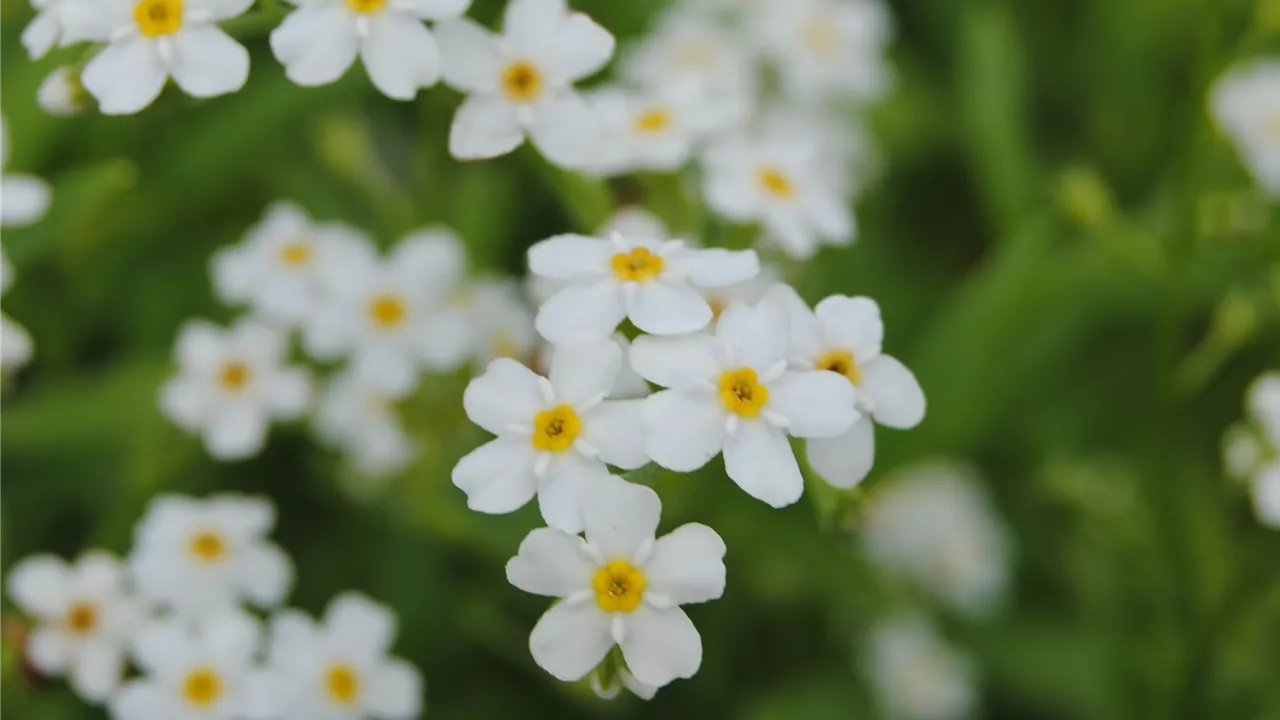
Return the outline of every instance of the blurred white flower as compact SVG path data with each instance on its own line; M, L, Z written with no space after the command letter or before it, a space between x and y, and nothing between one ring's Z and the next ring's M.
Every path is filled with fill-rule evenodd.
M824 298L812 311L791 286L778 285L768 291L785 304L790 314L791 340L788 357L796 369L830 371L846 379L856 388L855 403L862 417L839 437L808 440L806 447L806 457L812 469L837 488L848 488L862 482L874 464L874 427L875 423L903 430L918 425L924 417L926 404L924 395L914 375L900 361L882 352L884 330L878 305L870 298L835 295Z
M475 346L471 349L476 365L483 367L496 358L505 357L525 362L531 360L537 348L538 338L534 325L534 316L517 283L513 280L488 278L475 281L465 290L462 302L468 313L475 336Z
M27 364L33 352L32 340L26 330L11 319L8 315L0 313L0 372L11 372ZM0 246L0 296L6 293L13 283L14 277L12 266L2 246Z
M600 698L606 700L614 700L624 688L643 700L651 700L660 688L643 682L634 677L625 667L618 667L613 670L613 674L607 685L602 679L599 667L589 678L592 691Z
M50 187L42 180L33 176L17 175L5 172L0 177L0 227L16 227L28 225L40 219L48 209L50 202ZM6 120L0 115L0 171L7 168L10 157L10 141Z
M272 420L296 419L306 408L311 391L309 374L302 368L283 365L289 344L284 332L247 317L225 331L204 320L189 321L180 330L175 349L178 371L159 390L159 407L168 418L187 432L200 433L208 451L213 457L223 460L243 459L261 452Z
M182 90L193 97L204 98L230 93L243 87L249 73L249 55L246 49L218 27L218 23L241 15L253 4L253 0L63 0L64 42L88 41L109 43L85 66L80 78L84 87L98 102L102 114L135 114L157 99L168 78L172 78Z
M1257 520L1265 526L1280 530L1280 372L1270 371L1261 375L1250 384L1246 392L1246 421L1234 425L1228 429L1223 438L1224 465L1229 475L1247 480Z
M36 670L49 677L67 676L76 693L91 703L101 703L116 689L123 677L126 645L145 615L144 607L130 592L124 567L114 556L100 551L90 551L83 554L71 565L56 557L45 555L28 557L15 565L8 576L5 590L18 608L36 620L36 626L27 640L25 656Z
M1237 423L1230 427L1224 434L1222 442L1223 464L1228 475L1234 478L1248 478L1262 463L1266 456L1266 448L1262 440L1252 426L1244 423Z
M695 144L717 129L725 126L731 118L726 117L723 106L718 106L702 92L699 86L689 83L670 83L651 90L641 91L612 87L590 94L587 99L602 123L599 147L588 167L590 171L604 175L614 175L639 171L673 172L682 168L693 155Z
M605 400L617 380L623 359L618 345L607 339L584 345L557 346L548 377L539 376L520 363L506 358L493 361L483 374L470 382L463 397L468 418L497 437L459 460L452 474L453 483L467 494L470 508L485 513L509 513L525 505L536 494L546 524L570 532L580 532L583 497L608 474L605 463L630 470L647 463L640 425L639 402Z
M886 571L908 579L950 607L972 617L988 616L1000 607L1009 583L1011 550L1005 530L981 485L967 472L945 463L932 462L901 470L878 487L868 506L861 530L862 542L871 559Z
M1269 528L1280 530L1280 460L1273 460L1258 470L1252 478L1250 487L1252 500L1256 517L1260 523Z
M506 8L500 37L468 19L440 23L435 30L443 58L443 78L452 87L469 94L454 117L449 140L450 153L462 160L490 158L510 153L528 136L549 161L565 167L579 167L589 160L599 131L598 122L571 84L598 72L612 57L615 43L612 35L584 14L569 11L564 0L511 0Z
M359 593L349 592L338 596L330 602L321 624L297 610L285 610L272 617L269 625L266 666L261 680L266 683L266 703L258 717L279 720L407 720L421 715L423 684L419 671L406 661L387 656L396 634L396 618L390 610Z
M647 452L658 465L679 472L692 472L723 451L727 475L748 494L777 508L797 502L803 492L803 478L787 437L835 437L845 432L858 417L853 386L842 378L824 371L792 371L787 368L788 324L786 308L778 301L767 297L754 306L734 305L721 314L713 335L700 334L677 337L641 336L632 344L631 363L642 377L667 389L645 399L642 414Z
M783 2L766 3L762 11L752 14L749 24L756 34L759 45L779 70L783 92L807 101L847 98L858 100L872 100L881 97L889 88L890 76L885 56L885 49L892 35L892 21L888 10L880 0L790 0Z
M49 73L38 88L36 97L38 105L50 115L62 117L76 115L86 108L86 93L75 70L70 66L60 66Z
M109 707L113 720L238 720L248 715L254 707L252 684L253 665L261 640L261 629L256 619L241 611L229 611L209 618L197 625L188 625L179 619L171 618L152 623L138 632L133 649L133 656L142 672L141 677L127 682L111 700Z
M440 54L435 39L422 21L459 18L470 4L470 0L289 0L297 6L270 35L272 51L284 66L288 77L301 86L325 85L338 80L359 56L373 84L384 94L394 99L411 100L420 88L434 85L440 77Z
M712 309L694 287L732 285L757 275L760 266L755 252L688 248L682 242L635 236L628 237L615 233L610 240L580 235L560 235L540 242L529 248L528 259L531 273L567 284L539 308L535 324L540 334L553 343L607 337L626 318L645 333L670 335L694 332L707 326L713 316Z
M755 121L763 136L802 138L821 149L814 159L814 168L823 185L842 197L853 197L870 183L879 170L879 160L867 133L858 116L799 105L793 102L778 101L762 111Z
M201 619L238 607L243 600L260 607L279 606L293 583L293 565L281 548L265 539L276 523L275 508L269 500L229 494L215 495L203 500L168 494L155 498L134 530L134 547L128 561L139 595L184 617Z
M40 60L62 39L64 25L63 16L67 3L62 0L31 0L31 6L36 13L21 35L21 41L32 60Z
M345 452L351 459L357 470L368 476L384 477L400 472L413 460L416 452L413 442L403 429L393 404L395 399L350 372L343 372L330 379L316 404L315 421L317 433L324 442Z
M692 677L698 670L702 659L701 637L680 605L705 602L721 597L725 588L724 542L709 526L689 523L655 540L661 509L659 498L651 489L607 477L586 500L583 516L586 539L552 528L535 529L522 542L517 555L507 563L507 579L515 586L530 593L562 599L543 615L530 635L530 649L537 664L562 681L577 681L597 666L615 645L620 646L628 671L641 683L659 688L675 679Z
M918 618L902 618L877 625L870 634L865 656L869 678L881 709L888 720L959 720L970 716L976 708L978 700L974 667L969 658L948 646L928 624Z
M472 346L473 331L464 309L447 302L464 277L466 258L462 244L452 232L442 228L429 228L404 237L385 260L377 257L365 246L346 254L340 262L325 265L321 271L331 276L325 280L329 290L312 309L312 315L304 325L303 343L310 353L325 360L348 356L352 371L364 382L398 399L416 388L421 370L450 371L464 363Z
M1262 432L1265 439L1276 452L1280 453L1280 371L1272 371L1263 374L1253 381L1247 391L1246 402L1249 414Z
M1243 161L1263 190L1273 197L1280 197L1280 59L1268 58L1230 69L1216 81L1210 92L1209 109L1217 124L1236 146Z

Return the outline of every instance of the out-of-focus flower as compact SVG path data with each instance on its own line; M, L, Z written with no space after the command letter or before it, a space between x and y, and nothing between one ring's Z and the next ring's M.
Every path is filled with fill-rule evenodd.
M20 368L29 362L33 349L32 340L26 330L15 322L5 314L0 313L0 372L10 372ZM14 280L14 274L12 266L4 249L0 246L0 297L7 292Z
M37 13L24 30L21 36L21 41L32 60L40 60L62 39L64 26L63 15L67 3L62 0L31 0L31 6Z
M61 66L49 73L42 82L37 91L37 104L50 115L63 117L75 115L83 111L86 106L86 92L73 68L69 66Z
M0 227L16 227L28 225L40 219L48 209L50 202L50 188L44 181L35 177L4 172L0 177ZM7 168L10 157L10 140L5 119L0 115L0 170Z
M182 90L193 97L204 98L235 92L245 85L249 70L249 55L246 49L218 27L217 23L237 17L254 4L249 0L61 0L66 43L84 40L108 43L85 67L80 77L84 87L98 102L102 114L135 114L157 99L168 78L172 78Z
M1246 403L1249 414L1273 449L1280 453L1280 372L1268 372L1258 377L1248 388Z
M171 618L154 622L139 632L134 643L133 656L144 675L126 683L111 700L109 707L113 720L237 720L250 714L254 705L252 682L254 662L261 640L261 629L256 619L239 610L213 616L197 625L188 625L180 619Z
M614 333L609 337L620 349L623 360L622 366L617 379L607 396L608 399L619 400L644 398L650 394L649 384L633 368L630 361L631 343L622 333ZM550 368L555 349L553 344L544 342L539 349L535 368Z
M439 23L436 33L443 57L444 82L469 95L455 114L448 143L452 156L465 160L489 158L510 153L528 136L549 161L567 167L582 167L589 159L599 132L598 122L572 84L597 72L612 58L615 43L612 35L584 14L569 11L564 0L511 0L506 8L500 37L468 19Z
M958 720L970 716L978 702L974 667L968 657L949 647L933 628L918 618L904 618L879 624L871 631L864 659L873 690L886 717L892 720Z
M440 77L440 53L435 39L422 21L459 18L470 4L470 0L290 0L298 6L270 35L272 51L285 67L287 76L301 86L315 86L329 84L339 79L359 55L372 83L384 94L394 99L411 100L420 88L434 85Z
M272 617L269 625L266 668L262 678L266 703L258 717L279 720L407 720L421 716L423 684L419 671L406 661L388 656L396 631L396 618L390 610L358 593L348 591L329 602L322 624L296 610L285 610Z
M901 470L893 479L887 479L868 505L861 531L863 545L873 561L890 573L902 576L956 610L974 617L988 616L1000 606L1009 582L1011 552L1005 530L980 485L970 474L948 464L936 462Z
M589 166L592 172L611 175L640 171L674 172L683 167L693 155L695 144L711 132L727 124L724 108L711 102L698 86L689 83L664 85L649 91L637 91L614 87L593 93L587 98L603 124L599 149Z
M531 246L528 256L531 273L567 284L547 300L538 311L536 323L539 334L554 343L606 337L627 317L643 332L670 336L704 329L712 318L712 309L694 286L725 286L741 282L758 274L759 264L755 251L704 250L686 247L682 242L615 234L609 240L579 235L560 235Z
M713 335L700 334L677 337L641 336L632 345L632 364L642 377L667 389L645 399L642 416L647 451L657 464L678 472L690 472L703 466L723 451L726 472L746 493L777 508L796 502L803 494L803 478L787 437L839 437L858 417L853 386L842 378L824 371L789 371L786 361L789 337L787 311L780 301L767 297L754 306L734 305L721 314Z
M159 406L167 417L187 432L200 433L210 454L218 459L229 460L251 457L263 448L271 420L296 419L306 408L311 391L309 375L304 369L283 365L288 346L283 332L248 317L225 331L203 320L187 322L180 331L175 350L178 372L162 386L159 396Z
M812 469L837 488L853 487L864 479L874 463L874 425L878 423L892 428L905 429L916 426L924 417L926 404L924 395L914 375L900 361L882 352L884 330L878 305L867 297L828 296L811 311L791 286L778 285L769 291L786 304L790 314L791 340L788 358L797 369L830 371L848 380L856 388L855 403L862 416L842 436L809 440L806 446L806 457Z
M420 369L450 371L464 363L472 346L473 331L463 308L448 304L448 300L460 284L465 273L465 254L462 244L451 231L435 228L413 233L401 240L386 260L378 258L366 248L346 254L341 262L324 265L329 290L321 302L317 303L304 327L304 343L309 352L321 358L336 358L345 354L351 362L351 369L361 380L393 397L403 397L416 386Z
M202 500L176 495L162 495L153 500L134 530L134 547L128 561L140 596L185 617L200 620L237 607L243 600L260 607L279 606L293 583L293 565L279 547L265 539L275 524L275 507L265 499L226 494Z
M890 77L884 53L892 34L891 16L880 0L790 0L786 2L766 3L762 11L753 13L749 24L757 36L759 45L778 68L784 93L810 101L821 101L828 98L876 99L885 93L890 83Z
M489 278L476 281L464 291L463 305L468 311L471 325L475 333L475 346L471 349L476 365L483 367L496 358L505 357L527 362L532 359L537 347L538 337L534 325L534 315L514 280Z
M1280 197L1280 60L1269 58L1232 68L1216 81L1210 93L1209 101L1210 111L1219 126L1236 145L1243 161L1261 188L1273 197Z
M768 290L781 280L781 274L776 266L764 264L756 276L738 283L721 287L698 287L697 289L713 310L713 324L717 321L723 312L734 303L753 305L763 298Z
M608 339L589 344L557 346L547 378L537 375L520 363L506 358L493 361L483 375L470 382L463 398L469 419L497 437L461 459L452 472L453 483L467 494L469 508L486 513L509 513L523 506L537 493L543 517L549 525L571 533L581 531L583 498L608 475L606 463L625 469L636 469L649 461L644 451L638 402L605 400L618 378L623 356L616 344Z
M411 462L415 454L414 442L404 431L394 407L394 398L349 372L343 372L329 381L318 402L315 413L316 430L323 441L344 451L351 459L357 470L366 475L377 477L385 477L401 471Z
M1255 515L1260 523L1267 527L1274 529L1280 529L1280 460L1274 460L1258 470L1252 479L1250 488Z
M508 581L526 592L562 599L544 614L531 633L530 649L537 664L562 681L577 681L602 662L614 645L620 646L629 673L646 686L660 687L677 678L690 678L699 670L702 654L700 635L680 606L720 598L725 587L724 542L710 527L690 523L654 540L662 508L658 497L651 489L609 477L588 497L583 514L586 539L550 527L531 531L507 566Z
M852 198L871 182L879 170L879 161L871 140L862 124L855 116L780 101L765 108L754 121L764 136L802 138L822 150L814 157L814 168L823 185L842 198Z
M124 568L118 559L102 551L88 551L72 565L50 555L32 556L19 562L10 572L5 590L22 611L35 618L37 623L26 644L25 655L35 669L50 677L66 675L77 694L93 703L102 702L116 689L123 677L126 644L144 617L144 606L130 593Z

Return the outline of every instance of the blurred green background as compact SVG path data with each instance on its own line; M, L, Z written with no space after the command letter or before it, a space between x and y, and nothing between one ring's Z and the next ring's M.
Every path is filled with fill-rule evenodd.
M754 720L876 717L857 657L867 626L909 600L876 576L852 540L860 505L890 469L921 457L960 457L978 466L1017 542L1015 579L1007 612L983 623L940 614L947 636L977 659L985 718L1280 718L1280 534L1256 524L1242 488L1224 479L1217 452L1223 428L1240 417L1246 383L1280 361L1280 225L1205 114L1207 85L1231 63L1280 50L1280 3L1248 0L901 0L894 2L896 90L869 117L883 173L859 201L860 242L827 252L789 276L810 301L835 291L876 297L886 318L886 349L915 369L930 401L927 420L913 432L878 432L878 467L857 494L841 497L814 487L798 505L776 512L732 487L716 462L697 475L659 477L666 530L691 520L709 523L726 538L729 581L724 599L690 609L705 642L702 672L663 690L654 701L599 701L585 687L559 684L531 662L526 636L547 603L507 585L502 566L538 519L534 506L501 518L471 513L447 476L455 460L485 437L464 418L459 398L467 376L429 378L404 411L422 459L380 499L351 501L337 456L316 448L305 425L278 427L261 457L220 465L160 416L154 404L178 326L189 317L233 318L214 298L206 263L214 249L237 241L273 199L295 199L317 216L368 228L382 245L429 221L453 225L469 243L474 268L520 273L527 245L557 232L590 229L608 207L580 181L548 169L528 149L488 163L461 164L448 157L445 139L457 93L434 87L409 104L385 99L356 68L334 86L305 90L289 83L258 33L249 85L234 95L199 103L172 90L138 117L50 119L34 105L35 89L48 70L83 54L67 49L33 65L17 38L31 11L20 0L4 0L1 104L14 143L11 170L43 176L53 185L53 208L40 224L3 233L18 278L3 307L35 337L35 362L4 383L2 569L39 550L71 556L92 545L126 553L131 526L157 491L267 493L281 508L277 539L297 562L294 604L317 613L334 593L356 587L391 605L401 617L397 650L423 670L430 717L721 717ZM7 718L50 720L102 717L59 685L33 683L19 673L8 641L2 679ZM663 2L573 0L624 41L642 32ZM644 201L646 182L620 182L615 197ZM492 23L502 3L476 0L471 16Z

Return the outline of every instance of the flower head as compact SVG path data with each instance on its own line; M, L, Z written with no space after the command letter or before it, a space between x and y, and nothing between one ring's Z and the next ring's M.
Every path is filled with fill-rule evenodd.
M869 100L882 96L888 88L890 80L885 56L885 48L892 34L891 16L880 0L790 0L786 2L766 3L764 10L753 15L751 25L761 47L778 69L784 92L809 101L821 101L829 97Z
M76 115L85 109L87 102L87 96L78 76L71 66L61 66L50 72L42 82L37 91L37 104L50 115L62 117Z
M732 118L726 115L726 108L707 96L697 84L670 84L646 91L611 88L590 94L589 101L602 122L599 151L589 166L590 171L605 175L614 175L637 171L673 172L682 168L693 155L696 145L711 132L726 125Z

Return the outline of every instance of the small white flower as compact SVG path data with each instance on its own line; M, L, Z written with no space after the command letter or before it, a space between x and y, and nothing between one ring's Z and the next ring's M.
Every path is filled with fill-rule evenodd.
M882 352L884 330L878 305L869 298L834 295L822 300L812 312L791 287L779 284L769 291L786 305L790 313L791 343L788 360L798 369L829 371L848 380L856 388L855 403L863 417L839 437L808 440L805 455L811 467L832 485L842 488L852 487L864 479L874 463L874 423L901 430L916 426L924 417L926 404L924 395L914 375L900 361Z
M350 255L372 247L370 241L356 230L337 223L314 223L302 208L290 202L277 202L268 208L261 221L249 230L241 244L219 250L212 259L212 277L220 299L232 304L246 304L271 321L287 327L297 327L311 314L327 289L325 279L343 271L341 265Z
M866 660L873 689L888 720L959 720L971 716L978 702L974 667L969 659L947 645L930 626L915 618L905 618L879 624L871 633L867 649Z
M632 470L646 464L638 401L605 401L618 378L623 356L614 341L602 340L591 344L557 346L548 377L539 376L517 361L503 358L491 362L484 374L470 382L463 397L468 418L497 437L461 459L452 472L453 483L467 494L469 508L486 513L509 513L523 506L537 493L543 517L549 525L570 532L581 531L581 506L584 496L608 474L606 464Z
M42 82L37 91L37 104L50 115L64 117L78 114L86 108L86 94L72 66L61 66L49 73Z
M1268 58L1228 70L1226 74L1215 82L1209 97L1210 110L1219 127L1227 134L1237 147L1244 163L1262 189L1273 197L1280 197L1280 60Z
M109 43L85 67L80 78L85 89L98 100L100 111L107 115L137 113L155 101L170 76L185 93L201 99L234 92L244 86L249 72L249 52L218 27L217 23L239 16L253 4L252 0L64 0L65 43L83 40Z
M1256 517L1260 523L1269 528L1280 530L1280 460L1274 460L1258 470L1252 478L1250 487L1252 500Z
M970 474L946 463L932 462L904 470L896 477L885 481L868 506L861 530L863 544L872 560L887 571L910 580L952 608L973 617L986 617L999 608L1009 583L1011 550L1003 527L983 489Z
M466 259L462 244L451 231L435 228L413 233L401 240L386 259L379 258L366 248L348 254L340 263L326 264L328 292L322 302L317 303L303 330L304 345L311 354L326 359L348 356L352 371L364 382L398 399L415 389L420 370L451 371L464 363L473 344L473 332L464 308L447 303L464 276Z
M1249 414L1262 432L1263 436L1275 451L1280 452L1280 372L1272 371L1260 376L1252 382L1248 389L1246 402Z
M159 396L159 407L169 419L189 433L199 432L209 453L221 460L243 459L258 453L264 445L271 420L295 419L305 410L310 394L310 378L305 370L283 364L289 346L283 332L248 317L225 331L203 320L187 322L180 331L175 350L178 372L162 386Z
M11 372L26 365L30 360L33 350L32 340L26 330L4 314L0 312L0 372ZM0 295L6 294L12 284L14 276L12 266L5 251L0 246Z
M255 702L252 689L253 665L261 640L261 628L256 620L242 611L229 611L209 618L194 627L174 618L155 622L139 632L134 644L133 655L143 673L141 677L126 683L112 699L109 706L113 720L239 720L252 711Z
M463 303L468 312L476 340L472 353L477 365L483 367L496 358L503 357L526 361L532 358L538 343L533 314L516 283L507 279L482 279L472 284L465 292Z
M821 149L814 161L814 169L822 184L841 197L853 197L871 182L879 171L880 162L867 132L858 118L780 100L762 111L756 122L763 136L802 138Z
M423 684L419 671L408 662L387 656L396 632L396 619L390 610L358 593L347 592L331 601L321 624L297 610L285 610L270 620L265 680L269 685L269 701L261 716L281 720L405 720L421 716Z
M443 57L444 81L469 95L455 115L449 137L450 153L458 159L482 159L507 154L520 145L527 135L549 161L567 167L582 166L589 158L598 129L596 120L571 84L598 72L614 54L614 37L584 14L569 11L564 0L511 0L505 10L501 37L466 19L438 24L436 33Z
M140 595L185 617L204 618L236 607L244 600L261 607L278 606L292 585L293 566L280 547L265 540L275 523L275 508L268 500L225 494L202 500L176 495L163 495L153 500L134 530L134 546L128 562Z
M32 60L40 60L61 40L66 44L63 38L64 24L63 18L67 3L62 0L31 0L31 6L36 12L35 16L23 31L21 41Z
M661 687L678 678L690 678L698 671L702 657L701 638L681 606L720 598L725 587L724 542L709 526L689 523L655 540L661 509L659 498L651 489L610 477L598 485L584 507L585 539L550 527L531 531L507 566L507 580L526 592L562 599L543 615L530 635L530 649L536 663L561 681L577 681L602 662L613 647L619 645L629 673L646 686Z
M770 240L777 243L792 256L803 258L811 257L822 244L844 245L852 241L856 227L847 199L834 184L822 165L822 148L802 137L769 134L758 136L739 134L714 143L705 155L703 188L707 203L716 212L735 223L761 223Z
M725 286L746 280L758 274L759 264L755 252L688 248L681 242L633 236L629 237L614 233L610 240L578 235L560 235L540 242L529 248L528 259L531 273L568 284L542 305L535 320L539 334L554 343L605 337L613 331L627 317L643 332L664 335L683 334L703 329L712 320L712 309L695 288Z
M42 555L25 558L10 571L6 589L11 599L22 610L38 622L26 643L26 656L36 670L50 677L66 675L78 695L91 702L103 702L116 688L123 678L125 645L146 613L143 607L130 593L124 568L115 557L100 551L84 553L72 566L53 556Z
M841 377L824 371L792 371L787 368L788 322L786 310L780 302L767 297L755 306L733 305L721 315L713 335L702 334L669 338L642 336L632 346L632 364L642 377L667 389L645 399L642 416L648 454L661 466L679 472L693 472L722 452L728 476L750 495L778 508L796 502L803 494L803 479L787 436L808 438L840 436L858 417L853 386Z
M599 149L589 165L590 171L605 175L615 175L638 171L673 172L682 168L692 156L697 143L713 131L726 125L733 118L725 117L724 107L716 104L704 94L699 86L687 82L667 84L650 91L637 91L614 87L592 93L588 100L602 123Z
M316 429L321 439L330 445L341 449L350 456L357 470L368 476L384 477L400 472L411 462L415 455L414 444L403 429L394 407L394 398L349 372L344 372L330 380L318 401L315 416Z
M888 89L890 78L885 57L885 48L892 34L892 23L888 9L878 0L790 0L784 3L769 3L763 12L755 13L751 24L765 53L773 60L778 69L784 92L808 101L819 101L829 97L869 100L881 97Z
M40 219L48 209L50 202L50 188L43 180L32 176L16 175L5 172L0 177L0 227L16 227L28 225ZM0 115L0 171L7 167L10 157L10 140L5 119Z
M285 67L287 76L301 86L318 86L338 81L359 55L373 84L384 94L394 99L411 100L420 88L433 86L440 76L440 54L435 39L422 21L459 18L470 4L470 0L290 0L297 8L271 33L270 42L273 52Z

